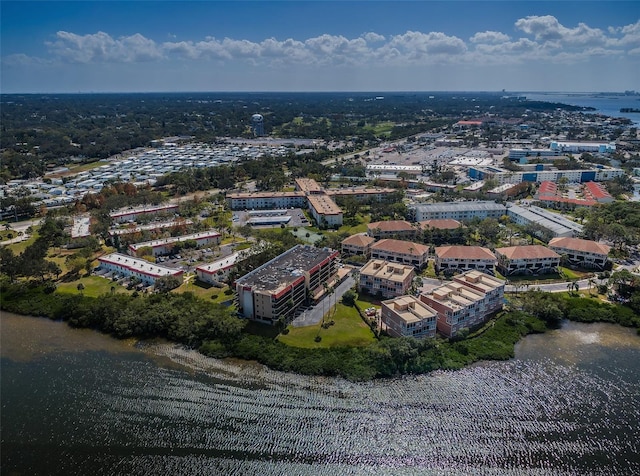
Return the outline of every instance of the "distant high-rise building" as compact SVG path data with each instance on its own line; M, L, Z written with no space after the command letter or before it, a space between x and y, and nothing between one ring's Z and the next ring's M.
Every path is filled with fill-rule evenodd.
M264 134L264 119L262 115L258 114L254 114L251 119L253 132L255 136L263 136Z

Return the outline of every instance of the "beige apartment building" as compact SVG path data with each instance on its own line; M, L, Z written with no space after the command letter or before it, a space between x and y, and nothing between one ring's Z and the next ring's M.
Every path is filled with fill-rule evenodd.
M413 266L387 262L387 261L379 259L372 259L360 269L359 290L372 295L380 295L385 298L391 298L405 294L410 288L413 280L416 275Z
M371 245L371 257L374 259L379 259L387 261L411 265L418 269L423 268L428 262L429 247L425 245L408 241L392 239L383 239Z
M437 312L414 296L404 295L393 299L382 301L381 306L381 321L388 334L394 337L413 337L417 338L434 337L436 333L437 323Z

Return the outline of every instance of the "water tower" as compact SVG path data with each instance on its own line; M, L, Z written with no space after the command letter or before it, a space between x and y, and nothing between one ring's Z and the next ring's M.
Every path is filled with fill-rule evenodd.
M258 114L254 114L251 119L252 127L254 135L255 136L259 137L264 135L264 119L262 115Z

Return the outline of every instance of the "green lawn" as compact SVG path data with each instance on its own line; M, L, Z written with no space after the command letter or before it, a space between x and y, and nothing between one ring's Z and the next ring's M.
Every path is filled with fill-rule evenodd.
M361 319L355 307L348 307L338 303L336 310L335 315L327 316L327 320L334 320L335 324L324 330L320 324L304 327L296 327L288 326L289 334L282 334L278 337L279 341L288 345L303 348L326 348L340 346L366 346L375 340L373 333L370 329ZM321 338L321 342L315 342L315 338L319 335Z
M171 291L175 293L190 292L199 297L204 299L208 299L218 303L230 299L233 293L229 293L230 289L227 285L221 288L199 281L194 276L177 288Z
M109 279L97 276L88 276L73 281L62 283L58 283L56 292L70 294L79 294L77 287L80 282L84 285L83 295L91 297L98 297L111 292L111 287L115 287L115 292L130 292L125 288L115 283Z
M351 235L366 232L367 230L367 224L370 223L370 215L365 215L358 214L356 217L358 221L358 224L353 226L345 225L341 226L338 230L338 232L345 232Z

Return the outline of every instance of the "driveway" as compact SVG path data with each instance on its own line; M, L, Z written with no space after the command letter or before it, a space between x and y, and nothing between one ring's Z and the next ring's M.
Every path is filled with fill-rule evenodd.
M339 302L345 292L353 287L355 283L355 279L350 274L343 282L336 286L334 294L327 295L314 306L306 310L292 321L291 325L295 327L303 327L317 324L321 322L324 314L329 312L332 305Z

